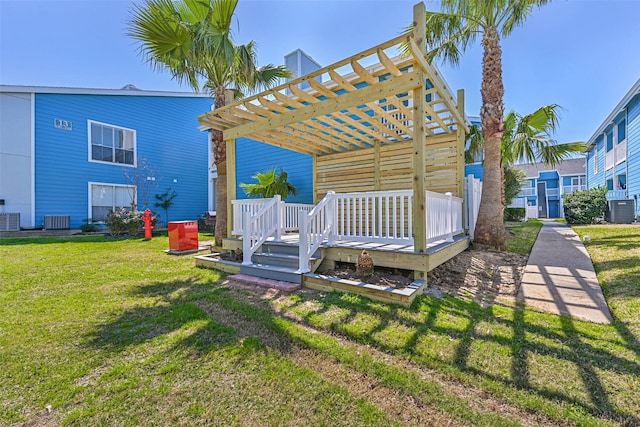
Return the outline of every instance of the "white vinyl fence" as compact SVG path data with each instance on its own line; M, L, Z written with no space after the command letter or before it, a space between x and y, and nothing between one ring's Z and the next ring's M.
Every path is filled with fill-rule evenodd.
M465 177L465 187L466 227L471 238L473 239L482 192L482 181L471 174Z

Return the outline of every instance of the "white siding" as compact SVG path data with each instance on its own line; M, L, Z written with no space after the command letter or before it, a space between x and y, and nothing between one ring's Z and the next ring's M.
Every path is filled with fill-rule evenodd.
M25 227L33 227L32 218L33 175L32 166L32 99L31 94L17 93L0 93L0 199L5 199L5 205L0 207L0 212L13 213L20 213L20 226Z

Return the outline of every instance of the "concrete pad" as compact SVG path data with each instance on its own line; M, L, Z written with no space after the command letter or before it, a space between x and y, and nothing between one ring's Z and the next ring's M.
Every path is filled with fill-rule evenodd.
M567 225L553 221L545 221L531 252L523 277L518 300L530 306L546 312L566 315L596 323L610 323L612 318L589 256L578 235Z
M228 280L235 281L245 284L267 288L271 288L280 290L284 292L292 292L301 289L301 285L296 283L275 280L273 279L264 278L243 274L235 274L237 275L228 276Z

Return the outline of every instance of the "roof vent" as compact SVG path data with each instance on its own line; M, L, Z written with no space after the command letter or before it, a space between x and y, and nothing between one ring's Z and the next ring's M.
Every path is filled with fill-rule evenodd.
M141 90L133 84L127 84L120 89L124 90Z

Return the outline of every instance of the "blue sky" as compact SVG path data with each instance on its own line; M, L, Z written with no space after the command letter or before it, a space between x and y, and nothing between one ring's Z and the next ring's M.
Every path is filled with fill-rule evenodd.
M557 0L533 13L526 23L502 43L506 109L526 114L543 105L557 103L564 107L557 139L562 142L588 139L622 97L640 76L640 0ZM190 90L172 81L168 73L155 71L139 56L135 43L126 36L126 24L130 16L132 2L119 0L0 0L0 84L108 88L119 88L129 83L148 90ZM240 0L236 15L236 42L257 41L259 63L282 64L284 55L299 47L325 66L394 37L411 21L413 0ZM438 64L452 89L465 88L467 115L478 115L480 107L481 49L476 46L468 50L458 68ZM427 9L438 10L438 2L426 1Z

